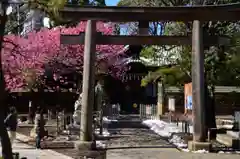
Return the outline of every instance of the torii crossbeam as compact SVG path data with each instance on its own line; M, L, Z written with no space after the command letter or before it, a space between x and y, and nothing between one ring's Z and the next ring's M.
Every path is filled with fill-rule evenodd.
M70 5L61 10L61 14L64 19L81 20L97 20L116 21L120 22L141 21L189 21L197 20L204 21L215 21L240 20L240 3L236 3L234 4L217 5L197 6L190 6L168 7L114 7L116 6L110 7L94 7L88 6L84 7L74 6Z

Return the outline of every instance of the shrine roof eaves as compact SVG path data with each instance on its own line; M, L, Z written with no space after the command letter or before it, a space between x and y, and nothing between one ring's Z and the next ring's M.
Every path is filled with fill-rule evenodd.
M240 3L234 3L232 4L219 5L197 6L189 6L167 7L119 7L115 6L107 7L86 6L82 7L78 6L68 5L61 10L60 11L61 15L64 19L75 20L95 20L118 21L140 21L144 20L149 21L190 21L194 20L209 21L223 21L230 20L234 21L236 20L240 20Z

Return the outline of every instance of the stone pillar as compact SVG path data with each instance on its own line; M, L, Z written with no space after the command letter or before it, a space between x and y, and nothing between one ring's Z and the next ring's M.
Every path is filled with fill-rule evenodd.
M164 86L162 82L163 81L159 81L157 84L157 92L158 90L157 95L157 114L160 120L160 116L163 115L164 115L165 111L164 113Z
M98 81L96 86L95 87L95 105L96 109L95 107L96 110L95 111L99 112L98 116L100 129L99 134L102 135L103 133L103 108L104 110L103 105L104 100L103 98L104 94L103 81L100 81L104 79L99 79L99 81Z
M194 141L190 142L188 146L190 150L194 150L204 149L208 150L212 147L210 143L206 143L207 134L206 133L205 121L205 117L204 96L204 60L203 39L203 33L201 23L199 20L194 20L193 22L192 39L192 94L193 116L193 140Z
M92 142L92 131L93 117L94 93L94 85L95 77L94 79L95 73L95 62L96 42L96 21L90 20L88 20L87 23L85 34L84 56L83 76L82 103L81 121L80 134L80 138L81 142Z
M193 27L192 48L192 81L193 107L194 130L194 140L202 142L206 140L205 127L205 121L204 115L205 117L204 100L204 57L203 44L202 29L200 21L195 20L193 23Z

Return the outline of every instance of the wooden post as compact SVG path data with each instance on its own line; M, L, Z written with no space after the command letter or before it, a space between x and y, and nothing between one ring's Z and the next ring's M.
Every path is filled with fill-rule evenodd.
M198 19L193 21L192 46L192 94L193 114L193 128L194 126L193 140L197 142L205 142L207 137L205 127L205 117L204 98L204 60L203 39L203 35L201 23Z
M95 61L96 41L95 37L96 31L96 21L92 20L88 20L87 23L85 34L84 58L83 75L83 86L82 93L83 91L82 100L81 121L80 136L80 140L83 141L92 141L92 135L93 114L94 94L94 89L95 77L94 79L95 73Z

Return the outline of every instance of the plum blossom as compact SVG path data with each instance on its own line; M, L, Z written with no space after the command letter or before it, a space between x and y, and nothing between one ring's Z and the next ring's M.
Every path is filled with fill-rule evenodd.
M10 91L26 87L29 83L29 81L36 81L40 79L39 77L44 75L46 71L46 66L52 70L52 75L56 76L57 74L61 77L61 74L75 72L82 73L83 59L84 49L83 45L64 45L60 44L60 34L67 34L76 35L81 33L85 31L86 22L81 22L75 27L69 27L69 28L60 26L52 29L44 28L38 32L34 32L28 33L26 37L22 37L14 35L6 35L4 38L4 43L2 51L4 74L7 87ZM120 75L124 70L122 66L115 64L125 52L124 45L97 45L96 50L97 55L96 66L97 70L101 69L102 66L104 66L104 71L108 71L106 73L116 76ZM109 35L113 34L114 29L114 25L106 25L102 22L97 22L97 31L103 34ZM63 82L60 83L68 83L67 81Z

